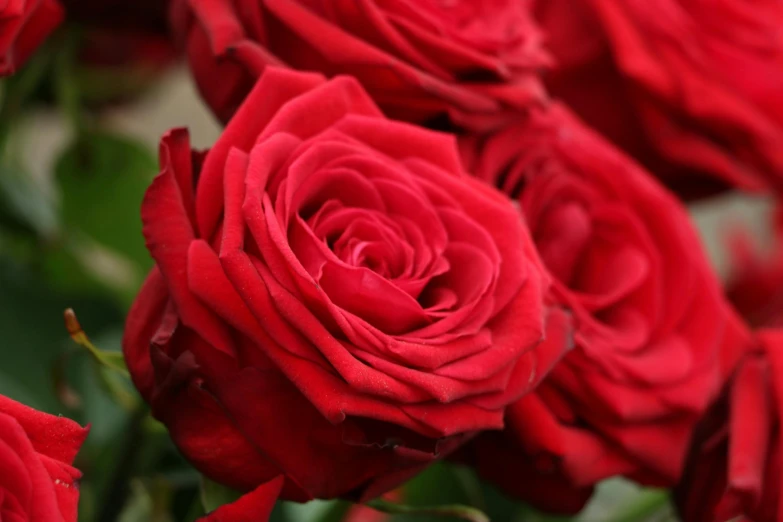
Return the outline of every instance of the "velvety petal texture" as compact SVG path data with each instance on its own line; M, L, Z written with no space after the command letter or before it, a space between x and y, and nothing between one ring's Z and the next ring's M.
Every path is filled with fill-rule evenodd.
M694 438L691 452L682 482L675 491L675 499L683 520L687 522L720 522L728 520L746 520L756 522L776 522L783 519L783 504L781 493L783 474L783 431L780 426L783 414L783 331L775 329L759 331L756 348L746 356L727 385L724 393L701 422Z
M570 320L562 311L545 309L542 297L549 283L523 220L508 198L463 172L453 137L385 119L356 80L342 76L327 82L322 76L268 67L215 146L204 156L192 153L185 130L170 131L161 142L161 172L146 194L141 212L147 245L157 264L140 293L128 319L123 349L135 383L184 454L211 479L247 491L279 474L286 476L283 498L371 497L384 492L482 430L503 427L504 408L536 385L568 348Z
M487 129L514 118L514 112L542 102L545 95L535 73L549 62L540 45L540 37L525 0L460 0L445 2L438 0L173 0L172 24L186 48L192 71L202 95L221 120L228 121L265 68L272 65L319 72L329 76L347 74L356 77L388 117L418 123L449 121L459 126L474 129Z
M87 435L88 431L69 419L51 415L35 410L0 395L0 520L12 522L76 522L81 473L71 465Z
M18 69L44 40L59 24L63 17L63 10L57 0L1 0L0 5L0 77L12 74Z
M547 42L558 64L547 85L551 93L564 101L592 126L637 158L668 185L687 197L701 196L727 186L755 190L783 188L783 106L778 99L783 88L783 32L783 4L777 0L746 1L742 0L535 0L535 16L548 37Z
M518 200L545 265L554 281L548 299L574 313L576 349L569 353L536 390L508 408L506 433L520 457L480 458L488 450L476 449L478 469L513 493L550 510L578 512L591 485L609 476L625 475L647 485L672 485L679 477L692 429L750 341L748 332L731 311L704 256L685 209L646 172L579 121L565 107L555 106L489 137L462 139L461 148L469 170ZM540 493L546 481L566 484L548 497ZM531 471L537 469L544 478L522 477L514 458ZM494 436L480 437L474 444L496 445Z

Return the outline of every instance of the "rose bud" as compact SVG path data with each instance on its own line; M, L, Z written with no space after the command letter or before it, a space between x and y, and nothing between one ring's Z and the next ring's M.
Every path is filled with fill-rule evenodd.
M545 312L542 295L548 282L520 214L508 198L463 172L453 137L385 118L355 80L344 76L328 82L321 76L269 67L212 149L205 154L191 151L186 131L172 130L161 143L161 172L144 197L142 216L147 245L156 264L129 314L123 348L134 382L185 456L208 478L246 492L280 473L287 477L282 498L300 500L336 497L371 498L395 486L481 430L502 428L504 407L534 387L568 346L568 318L560 311Z
M71 465L88 432L69 419L40 412L0 395L0 520L18 522L76 522L81 473Z
M458 1L422 0L344 2L336 0L173 0L172 24L187 52L192 72L205 100L219 118L227 122L265 68L271 64L330 75L347 74L357 78L388 117L423 124L448 121L459 126L474 129L485 129L515 118L514 111L539 103L545 96L535 73L549 62L540 45L540 37L523 0Z
M721 522L729 520L751 520L755 522L777 522L783 519L783 503L781 499L783 464L783 446L781 438L781 421L783 414L783 330L766 330L759 333L757 349L747 355L727 385L725 392L703 418L694 438L686 470L681 483L675 490L675 500L683 520L690 522Z
M16 0L14 1L5 1L0 4L0 77L10 75L16 71L45 39L61 22L63 15L62 9L57 0Z
M467 169L519 201L534 240L553 283L547 298L574 314L576 348L565 356L538 388L508 408L503 442L495 433L480 437L471 448L479 472L509 492L548 510L575 512L582 507L595 483L610 476L624 475L646 485L672 485L679 477L693 426L716 395L750 336L730 310L704 255L685 208L640 167L578 121L566 108L556 105L488 138L465 138L460 142Z
M628 152L684 197L697 197L728 187L757 190L783 187L783 106L778 99L783 88L783 4L777 0L746 1L670 0L535 0L535 16L547 35L547 43L558 65L546 84L552 94L563 100L590 125Z

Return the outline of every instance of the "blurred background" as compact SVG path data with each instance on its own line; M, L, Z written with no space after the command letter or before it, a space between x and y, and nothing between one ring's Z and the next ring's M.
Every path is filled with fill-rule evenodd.
M71 417L93 429L76 465L85 472L80 517L83 522L190 521L203 514L203 506L223 502L229 493L207 484L178 455L161 426L155 423L122 377L100 365L70 339L63 323L63 310L73 307L86 333L101 350L119 352L124 316L151 263L141 232L139 208L145 189L157 171L157 143L163 133L173 127L189 127L194 148L208 148L219 135L220 127L200 101L185 68L175 64L151 71L149 85L128 85L128 93L87 93L79 86L85 83L71 62L59 62L63 51L44 53L11 81L1 84L0 134L5 140L0 163L0 393L39 409ZM483 507L495 522L535 522L567 520L543 516L509 501L477 481L470 471L443 463L419 477L398 495L412 505L465 503ZM727 237L733 230L748 229L763 248L770 236L765 223L772 206L766 200L728 195L697 204L691 210L713 264L723 277L728 272ZM630 518L629 511L659 502L662 492L643 491L619 480L605 484L580 521L619 521ZM302 506L285 504L278 507L274 520L294 522L351 520L357 522L377 520L446 521L450 519L397 515L391 518L372 519L369 511L348 513L345 502L315 502ZM658 510L652 520L672 519L671 512ZM41 74L55 78L48 87ZM68 44L55 40L52 47Z

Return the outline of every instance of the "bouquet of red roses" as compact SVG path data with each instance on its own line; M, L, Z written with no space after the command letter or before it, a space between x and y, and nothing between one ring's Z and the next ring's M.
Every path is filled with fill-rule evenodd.
M730 259L702 247L706 227L693 218L705 209L724 220L734 220L729 196L758 212L783 193L783 5L778 0L0 0L0 518L11 522L783 521L783 244L759 252L744 230L720 231ZM118 120L135 121L141 139L159 139L161 130L141 115L159 83L181 82L191 95L188 111L211 111L214 137L200 150L181 119L153 110L166 129L159 141L158 168L146 147L116 132ZM45 129L57 128L69 144L50 166L34 160L52 156ZM50 322L65 308L67 331ZM768 242L783 238L783 225L766 234Z

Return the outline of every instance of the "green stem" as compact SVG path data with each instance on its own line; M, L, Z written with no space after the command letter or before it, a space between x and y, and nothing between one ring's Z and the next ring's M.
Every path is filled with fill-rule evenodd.
M136 469L138 457L144 445L144 421L148 414L147 407L139 407L129 419L125 437L122 443L122 449L117 459L116 464L103 497L103 504L97 518L97 522L117 522L130 494L130 483Z
M76 71L77 61L77 55L82 36L81 32L73 27L63 32L61 47L56 57L55 67L56 89L56 96L58 105L64 116L70 123L73 129L78 144L84 138L88 131L88 121L82 109L82 100Z
M6 141L19 116L23 114L23 107L45 78L50 68L50 53L44 48L37 52L19 72L12 77L3 80L3 90L0 102L0 157L4 151Z
M461 505L423 506L411 506L393 503L380 499L376 499L365 504L371 508L384 513L395 514L430 515L445 517L456 517L471 522L490 522L489 517L481 511L472 507Z

